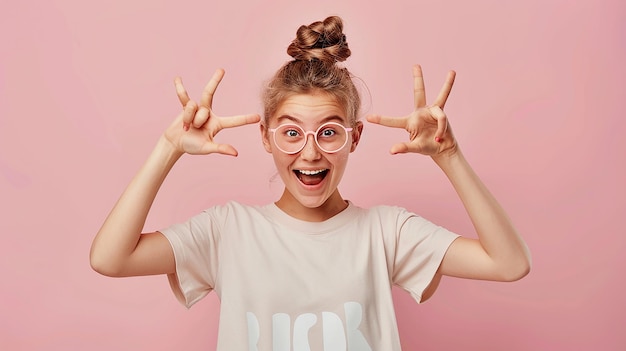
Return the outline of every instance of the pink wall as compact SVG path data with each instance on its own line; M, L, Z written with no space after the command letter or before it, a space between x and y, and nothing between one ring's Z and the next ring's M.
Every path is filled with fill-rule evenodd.
M215 110L224 115L260 111L258 95L262 82L288 58L284 51L298 26L334 13L343 16L353 55L346 64L366 82L371 94L368 111L394 115L407 114L412 105L411 63L422 63L430 98L436 94L448 68L459 72L446 111L468 159L509 212L533 251L534 267L529 277L510 284L446 279L433 299L418 306L403 292L396 293L403 343L406 350L623 350L626 346L625 234L618 221L626 210L624 117L626 44L626 6L621 1L416 1L365 5L362 1L323 0L307 5L299 1L106 1L51 0L47 1L3 1L0 5L0 221L0 350L211 350L214 346L219 305L214 293L189 311L177 304L163 276L113 280L92 272L87 261L90 242L112 205L179 108L171 80L180 74L195 97L215 68L224 67L228 72L215 100ZM385 203L405 206L453 230L471 235L471 225L449 184L431 161L416 155L391 157L386 151L402 134L367 124L362 144L352 157L341 188L346 197L363 206ZM220 134L221 140L237 145L241 157L185 157L176 167L158 197L145 229L152 230L185 218L210 205L232 199L255 204L274 200L280 190L270 157L262 149L256 126Z

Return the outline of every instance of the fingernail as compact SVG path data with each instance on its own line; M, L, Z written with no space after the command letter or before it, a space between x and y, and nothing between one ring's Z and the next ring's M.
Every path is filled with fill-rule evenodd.
M189 129L189 124L184 123L183 125L183 129L184 131L188 131Z

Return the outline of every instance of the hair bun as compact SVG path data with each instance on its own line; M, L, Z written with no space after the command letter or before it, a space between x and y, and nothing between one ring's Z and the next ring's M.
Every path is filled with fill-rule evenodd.
M296 37L288 47L287 53L296 60L309 61L317 59L332 64L345 61L351 54L345 35L343 33L343 24L341 18L337 16L330 16L323 21L319 21L312 23L308 26L303 25L297 30Z

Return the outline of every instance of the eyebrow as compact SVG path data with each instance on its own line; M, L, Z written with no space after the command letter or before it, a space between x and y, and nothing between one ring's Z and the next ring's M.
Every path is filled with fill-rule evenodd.
M346 120L345 119L341 117L336 115L331 115L333 116L329 116L322 119L320 124L321 124L332 121L342 122L346 122ZM277 118L278 121L285 120L285 119L293 122L298 124L302 124L303 122L299 119L295 117L287 115L282 115L278 117Z

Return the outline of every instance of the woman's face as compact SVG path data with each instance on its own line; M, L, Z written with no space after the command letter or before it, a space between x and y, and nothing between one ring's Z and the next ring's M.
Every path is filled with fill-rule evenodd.
M272 154L279 173L285 185L285 192L277 204L284 210L295 212L306 212L311 209L322 210L327 209L331 211L338 206L345 209L345 203L339 194L337 188L346 167L349 153L356 149L362 129L362 123L358 122L355 126L351 126L344 108L330 95L322 93L291 95L279 105L275 115L270 117L269 126L260 125L265 149ZM346 145L337 152L329 153L322 151L316 143L313 134L306 136L306 143L301 151L293 154L288 154L280 150L275 143L273 132L269 130L284 124L294 124L301 127L306 132L311 131L316 132L319 127L328 122L334 122L353 130L348 132Z

